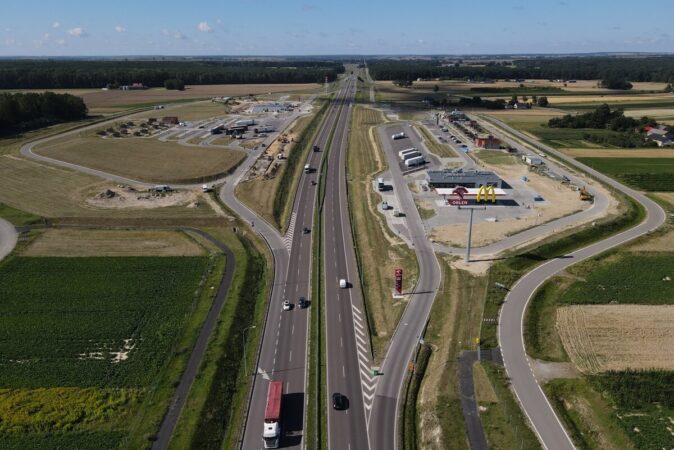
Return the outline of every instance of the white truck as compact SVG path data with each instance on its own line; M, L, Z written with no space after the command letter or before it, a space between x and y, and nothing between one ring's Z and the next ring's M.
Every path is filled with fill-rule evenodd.
M392 140L402 139L406 137L406 136L404 132L402 132L394 134L391 136Z
M417 151L413 151L405 154L401 157L402 161L406 161L410 159L422 156L421 152Z
M268 389L267 400L265 409L263 439L265 449L275 448L279 448L281 439L281 410L283 391L283 381L270 381Z
M405 160L405 166L408 168L414 167L425 164L425 160L423 156L416 156Z
M418 149L413 147L410 147L412 148L405 149L398 152L399 157L402 159L405 154L418 151Z
M305 164L304 169L304 173L306 174L311 173L312 169L311 170L310 164Z
M235 126L248 126L255 125L256 123L254 119L242 119L235 122Z

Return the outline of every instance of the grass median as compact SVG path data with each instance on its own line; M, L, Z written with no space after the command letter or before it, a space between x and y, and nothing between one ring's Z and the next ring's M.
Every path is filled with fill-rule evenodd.
M386 161L380 146L376 141L376 126L385 123L384 114L375 110L359 106L353 112L347 157L348 199L357 260L375 360L381 358L404 310L407 301L393 301L392 296L394 269L403 268L405 276L404 292L409 292L413 290L418 278L418 266L415 254L401 239L390 231L383 216L378 210L380 197L373 188L373 181L378 173L387 169Z
M449 145L440 143L424 126L420 125L416 127L419 131L425 144L429 151L440 157L457 157L458 155L452 149Z

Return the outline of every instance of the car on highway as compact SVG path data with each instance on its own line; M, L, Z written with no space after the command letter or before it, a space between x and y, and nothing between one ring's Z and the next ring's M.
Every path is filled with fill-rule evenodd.
M347 283L346 279L340 279L339 282L339 287L342 288L346 288L348 287L348 283Z
M307 307L308 306L308 302L306 298L302 296L300 298L299 296L298 304L301 309L303 309Z
M348 408L348 402L347 398L343 394L336 392L337 393L333 393L332 397L333 407L336 410L344 410Z
M283 311L287 311L291 309L291 305L289 301L287 300L286 299L283 303Z
M306 227L304 227L303 230L303 234L308 234L310 233L310 229Z

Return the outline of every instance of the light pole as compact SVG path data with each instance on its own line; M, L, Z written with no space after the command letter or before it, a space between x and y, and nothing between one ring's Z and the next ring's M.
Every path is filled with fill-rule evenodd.
M244 371L247 375L246 362L246 353L245 355L246 347L246 333L249 329L253 329L257 326L253 325L248 327L243 330L242 353L242 360Z

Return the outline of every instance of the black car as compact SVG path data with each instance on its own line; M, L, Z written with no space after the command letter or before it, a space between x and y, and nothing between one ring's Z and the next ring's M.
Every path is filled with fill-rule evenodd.
M348 408L348 400L345 396L340 393L333 393L332 397L333 403L333 408L336 410L344 410Z
M310 229L306 227L304 227L303 230L303 234L308 234L310 233Z
M304 297L300 297L298 301L298 304L301 309L306 308L308 304L307 299Z

